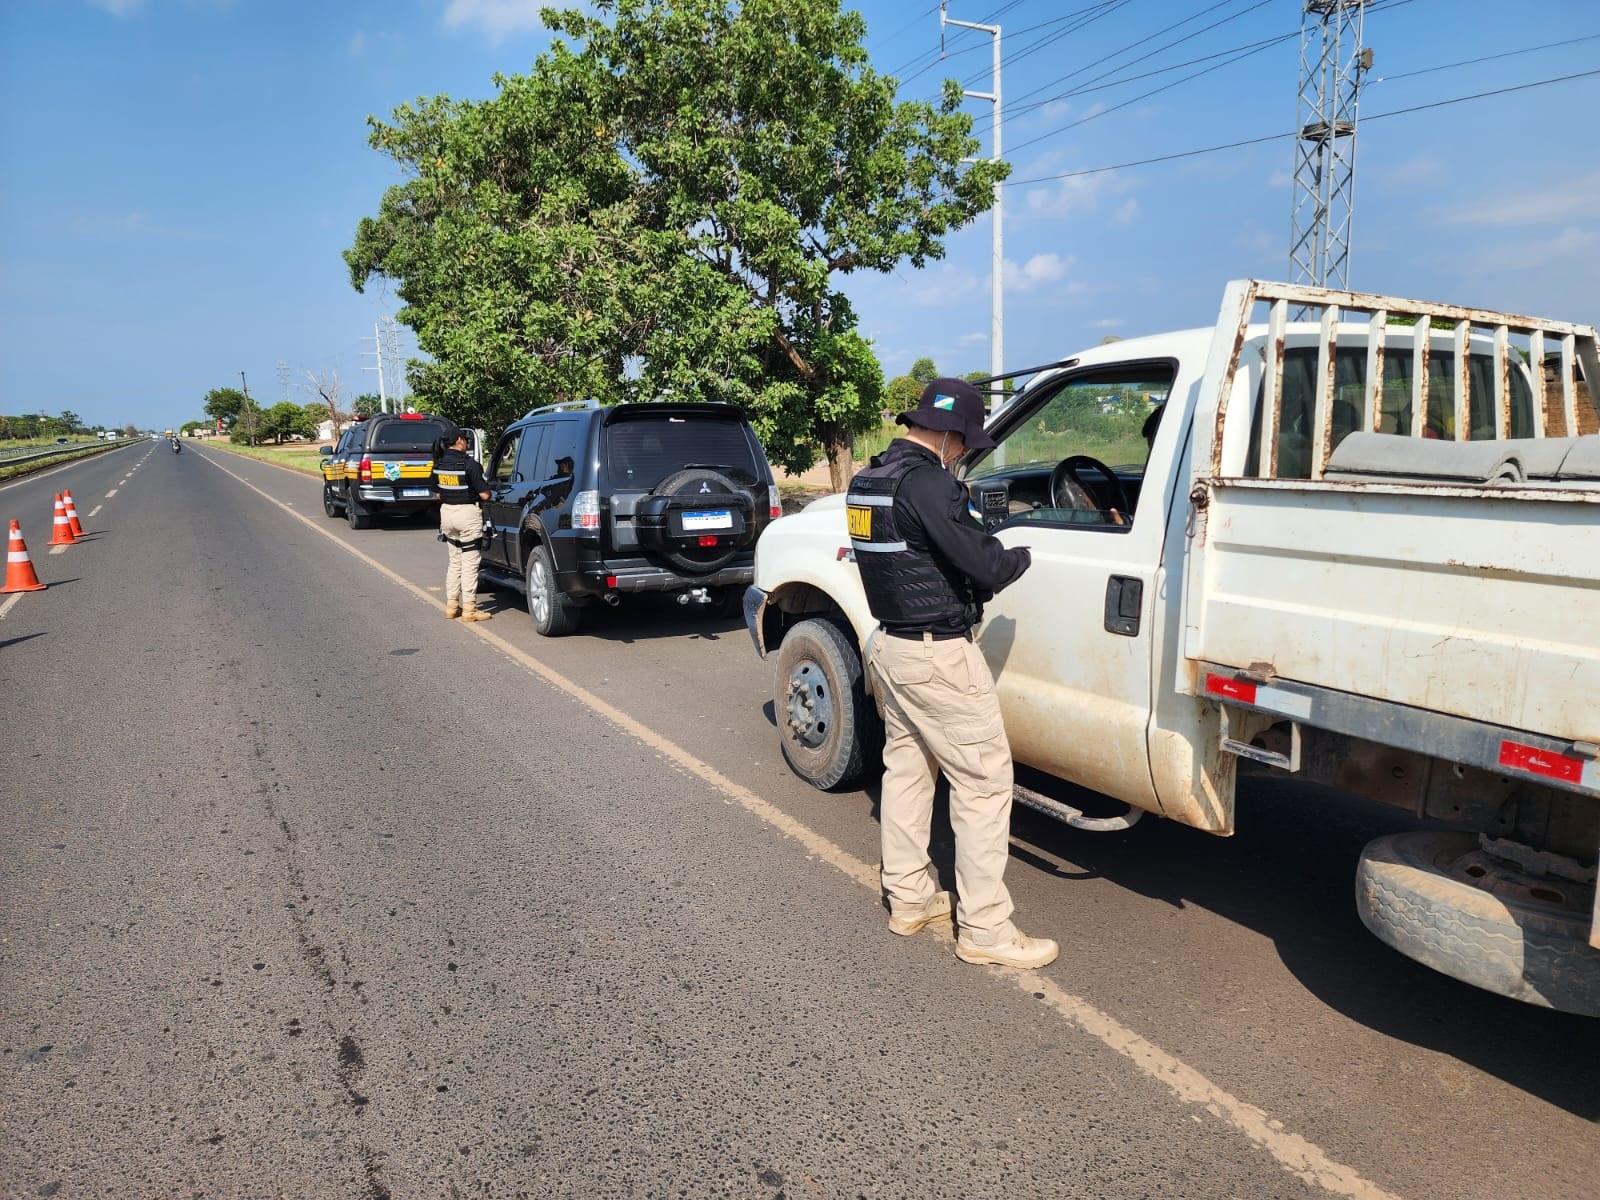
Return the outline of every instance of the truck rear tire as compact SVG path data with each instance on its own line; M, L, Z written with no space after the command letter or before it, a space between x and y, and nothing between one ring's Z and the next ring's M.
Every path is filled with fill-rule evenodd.
M774 715L785 760L798 775L822 791L851 786L860 779L874 739L878 720L865 691L862 661L854 642L834 621L814 618L796 624L784 637L777 657L774 699Z
M1587 944L1595 890L1569 881L1531 877L1484 854L1474 833L1420 832L1381 837L1364 848L1356 876L1356 901L1360 917L1370 932L1398 951L1449 976L1500 995L1567 1012L1600 1017L1600 951Z

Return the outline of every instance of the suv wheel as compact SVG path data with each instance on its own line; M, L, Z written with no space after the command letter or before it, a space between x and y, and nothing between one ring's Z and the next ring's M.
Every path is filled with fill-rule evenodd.
M548 549L541 544L533 550L527 561L524 574L528 611L536 630L541 636L552 637L564 636L575 631L581 619L581 609L558 589L554 566Z
M325 515L330 518L336 518L342 515L340 506L334 495L331 486L325 484L323 498Z
M797 624L784 637L777 659L774 702L782 752L793 771L823 791L850 785L861 777L870 745L876 738L877 716L865 694L862 663L852 639L833 621L813 618Z
M354 494L347 491L344 503L345 516L351 529L362 530L370 528L372 524L372 517L370 511L361 505Z

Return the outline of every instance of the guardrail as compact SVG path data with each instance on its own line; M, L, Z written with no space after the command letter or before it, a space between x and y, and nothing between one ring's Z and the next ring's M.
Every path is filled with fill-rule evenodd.
M48 447L41 450L25 449L9 451L0 451L0 467L9 467L66 455L85 452L98 449L109 449L134 443L142 439L134 438L123 438L114 440L89 441Z

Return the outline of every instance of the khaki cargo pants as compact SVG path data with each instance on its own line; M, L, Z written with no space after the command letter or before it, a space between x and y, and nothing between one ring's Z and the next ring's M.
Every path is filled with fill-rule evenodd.
M942 771L950 787L950 817L956 843L957 920L962 937L975 944L992 945L1008 941L1017 932L1010 919L1013 906L1002 878L1008 859L1014 769L990 670L978 647L970 640L909 640L878 631L867 667L886 729L881 806L882 881L893 912L920 905L936 894L935 871L929 853L934 792L938 773Z
M475 611L481 554L476 545L483 528L482 509L476 504L446 504L440 506L440 530L448 538L472 544L470 549L464 550L451 542L447 542L448 562L445 585L445 604L461 604L463 611Z

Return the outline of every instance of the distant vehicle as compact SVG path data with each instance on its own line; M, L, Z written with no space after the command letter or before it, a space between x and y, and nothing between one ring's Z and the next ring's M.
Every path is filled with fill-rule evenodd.
M55 440L55 444L62 445L66 445L70 443L70 439L67 437L57 437Z
M1356 909L1371 933L1425 965L1492 992L1566 1011L1600 1015L1600 913L1594 881L1600 838L1600 438L1595 435L1600 366L1594 327L1412 300L1242 280L1229 285L1215 327L1120 341L1042 368L987 426L998 447L969 453L957 468L975 513L1004 544L1031 547L1033 568L985 605L975 639L993 671L1006 731L1017 762L1127 803L1125 815L1098 819L1020 785L1015 799L1084 830L1120 830L1147 811L1219 835L1235 832L1235 779L1242 768L1327 786L1298 804L1329 806L1343 793L1389 804L1444 825L1374 839L1356 864ZM776 523L763 539L745 613L759 653L775 652L776 735L793 770L820 788L860 778L876 728L863 688L863 648L876 633L855 559L873 514L834 495ZM1112 424L1096 399L1114 386L1148 408ZM1305 854L1327 852L1308 832Z
M487 470L491 496L486 509L492 538L483 556L484 574L525 593L536 631L545 636L561 636L577 629L584 608L598 600L615 606L626 595L643 592L676 592L680 603L699 603L718 615L737 615L745 587L753 581L755 541L781 509L771 470L746 416L735 406L709 403L628 404L610 407L579 403L537 408L510 426L498 441Z

